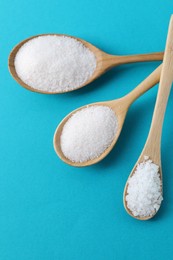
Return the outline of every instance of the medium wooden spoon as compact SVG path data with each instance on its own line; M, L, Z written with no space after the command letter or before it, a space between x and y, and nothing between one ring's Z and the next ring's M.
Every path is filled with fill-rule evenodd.
M39 36L49 35L66 36L73 38L79 41L83 44L93 52L96 58L97 64L96 68L92 76L83 84L77 88L73 89L74 90L81 88L90 83L103 74L108 70L116 66L128 63L131 63L147 61L162 60L163 58L163 52L160 52L148 54L131 55L127 56L118 56L110 55L102 51L93 45L81 39L72 36L59 34L41 34L43 35L39 35L28 38L21 42L16 46L14 48L11 52L9 56L9 60L8 62L9 66L9 70L13 78L22 86L27 89L31 91L36 92L47 94L54 94L68 92L70 91L63 91L51 92L43 91L35 89L23 82L16 72L14 63L15 57L18 51L22 46L23 45L30 40Z
M122 129L127 112L131 104L140 96L159 82L161 70L162 65L161 65L152 73L141 83L131 92L122 98L110 101L93 103L89 105L81 107L72 112L64 118L57 128L54 135L54 148L58 156L65 162L70 165L79 167L92 165L100 161L111 151L115 144L119 136ZM118 122L118 128L115 136L110 146L98 157L88 161L80 163L81 162L73 162L66 158L61 149L61 144L60 140L62 131L65 124L72 115L78 111L86 107L90 106L94 106L95 105L107 106L109 107L115 112Z
M166 45L161 74L160 83L158 91L157 98L154 111L151 125L148 137L142 152L140 156L129 177L125 186L123 199L124 201L124 206L128 214L137 219L142 220L146 220L152 218L158 211L154 211L152 215L146 217L134 216L130 210L127 206L126 196L127 194L128 182L129 178L133 175L138 164L144 161L144 156L148 156L153 162L159 166L159 170L161 182L162 182L161 156L161 139L163 122L166 108L173 80L173 17L172 15L170 22L167 39Z

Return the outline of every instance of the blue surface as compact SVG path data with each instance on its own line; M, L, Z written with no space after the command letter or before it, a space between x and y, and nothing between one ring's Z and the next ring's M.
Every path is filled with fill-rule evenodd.
M62 118L75 108L93 102L117 98L129 92L157 66L159 62L121 66L114 69L90 85L80 90L68 94L48 96L29 92L21 87L13 80L8 71L7 64L8 55L15 44L28 37L36 34L53 32L71 34L89 41L107 52L114 54L121 54L144 53L164 50L168 24L173 6L173 1L151 0L142 2L137 0L78 1L72 0L51 1L47 0L41 1L2 0L0 7L0 21L1 33L0 50L1 54L0 63L0 167L0 260L121 260L138 259L153 260L172 259L173 251L173 162L172 158L173 138L173 91L171 94L164 124L162 144L162 155L164 186L164 201L158 215L152 220L145 222L137 221L126 214L123 206L122 199L124 184L144 145L149 129L157 90L157 86L134 103L130 110L118 143L110 155L98 164L87 168L74 168L62 163L53 150L52 139L56 127Z

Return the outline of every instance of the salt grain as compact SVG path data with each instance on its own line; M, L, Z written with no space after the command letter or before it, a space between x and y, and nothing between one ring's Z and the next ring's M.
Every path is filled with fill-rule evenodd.
M16 55L14 63L15 63L15 68L18 75L26 84L35 89L48 92L64 92L72 90L77 88L83 84L91 77L95 70L96 66L96 59L93 53L80 42L73 38L65 36L47 35L49 36L40 36L32 39L25 43L19 50Z
M127 204L127 206L130 210L134 216L147 217L153 215L153 213L157 212L160 206L163 199L162 194L162 186L160 178L159 167L159 166L155 164L150 160L148 156L145 156L143 162L137 165L137 167L133 175L129 178L126 198Z
M64 155L70 160L74 162L85 162L91 159L97 158L100 155L109 147L113 140L116 134L118 124L116 116L112 109L106 106L100 106L97 105L93 106L88 106L73 114L63 127L62 134L60 139L61 149Z

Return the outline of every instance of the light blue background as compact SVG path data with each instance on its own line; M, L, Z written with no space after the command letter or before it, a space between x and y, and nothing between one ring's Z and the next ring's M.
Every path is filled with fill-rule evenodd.
M118 98L130 91L152 71L160 62L122 66L114 69L87 87L69 94L57 95L43 95L29 92L21 87L13 80L8 71L7 64L8 55L13 47L22 40L33 35L44 33L65 33L80 37L113 54L123 54L144 53L164 50L168 24L173 7L173 1L153 0L143 1L133 0L97 1L81 0L41 1L1 0L0 7L0 26L1 30L0 51L0 180L0 260L124 260L128 259L153 260L172 259L173 251L173 140L173 93L171 93L163 129L162 150L163 175L164 179L164 201L158 215L152 220L145 222L137 221L126 214L123 206L122 199L124 184L144 145L149 129L157 90L157 86L134 103L130 110L121 135L117 145L108 157L98 164L87 168L74 168L62 163L53 150L52 139L56 127L62 118L74 109L86 104L93 102Z

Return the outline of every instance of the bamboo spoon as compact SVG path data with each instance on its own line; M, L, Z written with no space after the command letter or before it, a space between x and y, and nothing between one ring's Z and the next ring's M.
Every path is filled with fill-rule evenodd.
M81 107L75 110L65 117L61 122L57 128L54 135L54 148L58 156L65 162L70 165L79 167L92 165L100 161L111 151L117 140L119 136L122 129L125 118L128 110L131 104L140 96L159 82L162 64L157 69L146 78L143 82L138 85L135 89L125 96L119 99L110 101L93 103L89 105ZM115 136L110 146L98 157L88 161L80 163L81 162L73 162L69 160L69 159L65 157L61 149L60 140L61 135L64 125L73 114L82 109L89 106L93 106L94 105L98 105L107 106L111 108L115 113L118 121L118 128Z
M93 45L81 39L71 36L59 34L41 34L44 35L50 35L67 36L75 39L79 41L83 44L93 52L96 58L97 64L96 68L92 76L83 84L77 88L73 89L75 90L85 86L86 85L90 83L103 74L108 70L116 66L128 63L132 63L146 61L162 60L163 58L163 52L159 52L155 53L147 54L132 55L126 56L118 56L110 55L102 51ZM38 90L33 88L22 81L16 72L14 63L15 57L19 49L28 41L42 35L38 35L26 39L18 44L18 45L14 47L9 56L9 62L8 60L9 70L13 78L22 86L27 89L31 91L36 92L47 94L52 94L68 92L70 91L64 91L50 92Z
M161 140L163 121L168 99L170 92L173 80L173 17L172 15L170 22L167 39L165 53L164 57L163 62L159 87L154 111L151 125L148 137L146 143L140 156L129 177L125 186L123 199L124 201L124 206L128 214L137 219L142 220L146 220L151 218L158 212L154 211L153 214L147 217L141 217L139 216L135 217L127 206L126 198L129 178L133 175L136 168L138 164L144 161L144 156L148 156L153 162L159 166L159 170L161 181L162 182L161 158Z

